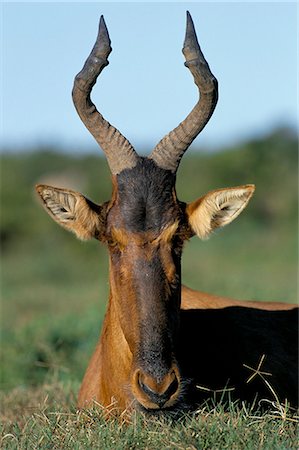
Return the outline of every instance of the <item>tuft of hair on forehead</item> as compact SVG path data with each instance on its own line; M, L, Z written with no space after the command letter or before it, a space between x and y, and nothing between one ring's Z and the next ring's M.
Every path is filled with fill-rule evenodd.
M169 171L158 167L155 162L146 158L141 158L137 165L133 168L125 170L116 176L117 186L118 205L126 230L134 232L144 232L148 230L160 230L168 223L172 221L174 210L177 204L175 192L175 175Z

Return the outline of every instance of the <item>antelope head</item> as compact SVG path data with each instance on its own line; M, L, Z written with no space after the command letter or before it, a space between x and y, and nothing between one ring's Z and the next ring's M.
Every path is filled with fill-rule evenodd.
M75 78L73 92L74 104L81 119L105 153L112 175L113 191L111 200L99 206L77 192L38 184L37 190L48 213L63 227L73 232L81 239L95 238L107 245L110 257L110 308L130 354L130 387L132 398L147 409L167 408L175 404L180 396L182 383L179 364L176 358L176 348L179 326L181 291L181 254L184 241L195 235L203 239L207 238L213 230L229 223L244 209L253 193L254 185L248 185L212 191L188 205L178 200L175 187L177 169L184 153L209 120L215 108L218 96L217 81L211 72L199 46L191 16L187 12L187 25L183 51L186 67L190 70L199 91L199 100L187 117L172 131L161 140L148 157L140 157L127 139L98 112L90 97L91 90L103 68L107 65L111 49L109 35L103 18L101 16L97 40L83 68Z

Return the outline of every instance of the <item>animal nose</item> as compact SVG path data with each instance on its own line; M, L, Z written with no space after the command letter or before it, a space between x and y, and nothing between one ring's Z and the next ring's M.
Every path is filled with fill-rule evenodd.
M179 394L180 387L179 374L177 369L171 369L163 378L158 380L151 376L139 370L136 371L133 378L134 383L132 384L133 392L137 400L147 409L159 409L172 406L175 402Z

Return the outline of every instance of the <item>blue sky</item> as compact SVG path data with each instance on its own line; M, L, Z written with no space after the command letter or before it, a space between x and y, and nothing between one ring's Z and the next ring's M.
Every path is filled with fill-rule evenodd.
M219 82L220 97L215 113L206 128L195 142L195 146L220 147L251 136L267 132L278 125L289 124L295 126L297 119L297 104L296 3L192 2L157 3L97 2L92 3L74 2L41 2L31 3L2 3L3 34L2 39L3 115L2 142L13 150L33 145L53 143L75 152L82 149L93 150L97 146L76 114L70 97L74 76L81 68L93 45L97 32L99 15L104 14L111 38L113 50L110 56L110 64L102 73L93 93L93 100L105 117L123 133L140 152L151 148L186 116L197 101L197 91L190 73L184 66L181 50L185 31L185 10L191 11L202 50Z

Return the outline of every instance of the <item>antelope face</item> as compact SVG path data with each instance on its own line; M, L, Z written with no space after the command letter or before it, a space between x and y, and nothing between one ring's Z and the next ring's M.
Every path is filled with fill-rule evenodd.
M187 231L185 227L185 206L177 200L175 190L175 177L171 172L160 168L151 159L141 158L134 168L125 170L116 176L116 185L114 198L107 215L107 240L110 256L110 284L113 290L113 298L117 301L121 326L132 354L131 386L133 394L140 404L149 409L168 407L174 403L180 391L180 375L175 356L175 347L179 323L181 276L180 264L182 244Z
M90 99L90 92L99 74L108 63L107 59L111 50L109 36L102 17L96 43L82 70L75 78L73 97L79 116L105 152L112 173L113 195L111 201L98 206L77 192L43 185L37 186L37 190L48 213L61 225L83 239L96 238L108 246L110 258L110 298L114 313L114 320L118 323L131 355L129 382L132 396L139 404L148 409L168 408L174 405L180 397L182 383L176 349L179 327L181 289L181 253L184 241L194 235L204 239L216 228L228 224L244 209L253 193L254 186L250 185L218 190L209 193L188 205L177 200L175 188L176 172L181 158L190 144L209 120L217 101L217 82L205 60L198 44L192 20L188 13L186 36L183 51L189 68L200 91L200 100L186 119L174 130L162 139L147 159L140 157L120 132L110 125L96 109Z

